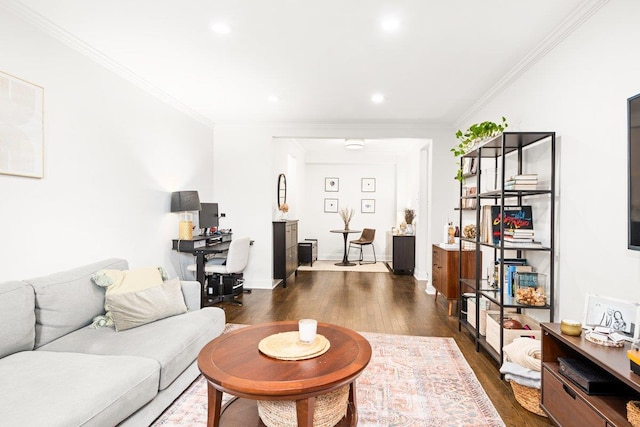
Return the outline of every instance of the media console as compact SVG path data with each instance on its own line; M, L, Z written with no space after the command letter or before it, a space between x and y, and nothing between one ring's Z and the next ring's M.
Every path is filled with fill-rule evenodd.
M568 427L574 426L627 427L631 426L626 417L626 404L631 400L640 400L640 376L632 372L626 353L631 347L627 342L623 348L606 347L587 341L583 336L575 337L561 334L559 323L542 323L542 408L556 425ZM614 377L617 384L615 393L610 395L591 395L586 393L560 373L558 357L570 358L590 362Z

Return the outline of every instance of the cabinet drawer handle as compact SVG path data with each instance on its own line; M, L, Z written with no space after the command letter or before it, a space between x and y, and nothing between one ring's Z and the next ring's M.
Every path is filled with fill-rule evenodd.
M563 389L571 398L575 400L576 398L576 394L572 391L569 388L566 384L563 384Z

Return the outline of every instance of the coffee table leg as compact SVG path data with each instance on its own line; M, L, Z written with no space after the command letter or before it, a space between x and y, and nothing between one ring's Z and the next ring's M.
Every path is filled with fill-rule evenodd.
M221 412L222 392L216 389L209 384L208 385L208 412L207 427L218 427L219 425Z
M313 427L313 419L315 403L315 397L310 397L309 399L296 400L296 405L297 421L298 427Z
M349 387L348 405L351 405L352 409L352 426L356 426L358 422L358 416L356 402L356 384L355 380L349 384L350 389Z

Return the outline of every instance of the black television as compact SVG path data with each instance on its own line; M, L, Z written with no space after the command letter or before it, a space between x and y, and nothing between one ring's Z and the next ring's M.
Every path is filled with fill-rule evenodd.
M199 228L203 229L202 234L204 235L208 235L212 227L218 227L218 203L201 203L201 209L199 212Z
M640 250L640 93L628 99L628 248L634 250Z

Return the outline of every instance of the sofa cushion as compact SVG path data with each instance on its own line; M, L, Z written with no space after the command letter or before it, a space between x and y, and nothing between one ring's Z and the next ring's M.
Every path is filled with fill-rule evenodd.
M60 338L38 349L48 351L75 352L111 355L126 355L146 357L156 360L160 365L160 390L165 389L196 359L201 349L210 341L222 333L225 325L225 314L221 308L208 307L203 309L167 318L135 328L117 332L112 328L94 328L86 327Z
M16 352L33 349L35 341L35 301L33 288L26 283L14 281L10 282L0 283L0 358Z
M136 292L117 293L112 295L107 294L106 299L108 308L115 325L117 332L143 325L164 318L184 313L187 311L179 279L175 278L155 286Z
M125 259L109 259L99 262L39 278L26 280L35 289L36 319L36 330L35 347L37 348L71 332L91 323L94 317L104 313L104 289L97 286L92 282L91 277L97 271L103 269L124 269L129 268Z
M156 396L159 377L159 365L149 358L103 356L72 353L33 351L14 353L0 360L0 404L1 424L9 426L58 426L63 427L116 425Z

